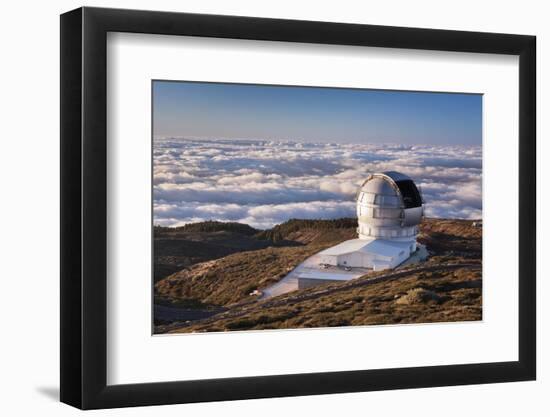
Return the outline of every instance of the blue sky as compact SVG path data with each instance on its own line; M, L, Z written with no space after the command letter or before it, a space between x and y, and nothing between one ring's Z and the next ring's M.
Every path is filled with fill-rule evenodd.
M426 144L442 145L482 145L482 96L470 94L432 93L376 90L256 85L216 83L153 81L153 132L155 137L201 137L205 138L291 140L311 142Z

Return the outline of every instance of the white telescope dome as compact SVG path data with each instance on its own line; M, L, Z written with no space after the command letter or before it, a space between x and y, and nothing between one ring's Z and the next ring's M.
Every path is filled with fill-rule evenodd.
M418 232L418 226L422 220L423 212L423 200L420 192L411 178L398 172L389 171L387 172L371 174L363 183L357 195L358 234L360 239L366 239L379 238L402 241L416 241L416 236Z

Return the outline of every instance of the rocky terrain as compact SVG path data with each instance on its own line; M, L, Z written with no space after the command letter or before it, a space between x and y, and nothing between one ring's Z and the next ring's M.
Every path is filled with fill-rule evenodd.
M359 325L481 320L482 302L481 257L482 229L477 222L463 220L427 219L422 223L418 241L425 244L431 256L427 262L391 271L372 272L358 279L335 284L328 284L263 300L257 294L264 288L278 281L303 260L323 249L356 236L356 219L326 220L291 220L266 231L259 231L242 224L207 222L176 228L155 228L155 333L194 332Z

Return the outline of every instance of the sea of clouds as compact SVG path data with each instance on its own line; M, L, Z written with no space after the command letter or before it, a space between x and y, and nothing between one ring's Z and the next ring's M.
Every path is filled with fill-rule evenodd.
M480 146L467 147L457 146L305 143L288 141L195 139L155 139L153 152L154 162L154 224L166 226L176 226L205 220L236 221L262 229L268 228L292 218L309 219L329 219L355 216L355 193L369 173L390 170L398 171L408 175L420 186L426 203L426 217L480 219L482 211L482 151Z

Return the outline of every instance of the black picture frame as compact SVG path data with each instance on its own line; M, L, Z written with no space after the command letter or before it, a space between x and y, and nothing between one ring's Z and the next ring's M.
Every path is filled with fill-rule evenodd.
M531 36L273 19L96 8L84 7L61 15L61 359L61 401L79 408L87 409L291 396L533 380L536 376L536 158L535 128L536 86L536 38ZM519 62L519 361L505 362L282 375L119 385L107 386L107 316L106 307L107 180L106 41L108 32L122 32L345 45L517 55Z

